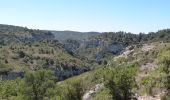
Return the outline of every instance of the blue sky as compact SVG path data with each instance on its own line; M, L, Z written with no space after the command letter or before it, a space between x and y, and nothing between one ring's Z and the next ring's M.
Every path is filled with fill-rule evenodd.
M35 29L63 30L84 31L97 31L101 32L110 31L124 31L136 33L142 32L146 32L155 31L166 28L170 28L170 0L1 0L0 7L0 24L6 24L24 26Z

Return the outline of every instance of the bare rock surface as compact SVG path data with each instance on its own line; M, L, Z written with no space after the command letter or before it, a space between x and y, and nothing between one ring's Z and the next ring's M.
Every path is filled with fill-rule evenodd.
M95 93L99 91L103 86L103 84L96 84L95 87L92 88L84 94L82 100L90 100L91 96Z

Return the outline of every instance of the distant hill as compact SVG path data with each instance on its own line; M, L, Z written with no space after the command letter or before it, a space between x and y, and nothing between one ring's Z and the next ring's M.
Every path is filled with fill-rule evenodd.
M100 35L100 33L98 32L83 32L69 31L49 31L52 32L54 34L56 39L62 41L69 40L67 39L71 40L69 39L74 40L78 40L81 41L79 40L83 41L82 40L90 38L90 37Z
M87 39L93 36L96 36L100 34L99 32L83 32L67 31L57 31L45 30L41 30L29 29L25 27L24 27L9 25L0 24L0 43L3 44L1 43L16 42L31 42L40 40L49 39L53 39L51 38L59 40L60 42L64 42L68 40L76 40L81 41L85 39Z
M5 44L13 42L25 42L25 43L37 41L48 39L50 39L54 38L54 35L51 33L52 32L39 30L29 29L25 27L14 26L10 25L6 25L0 24L0 44Z

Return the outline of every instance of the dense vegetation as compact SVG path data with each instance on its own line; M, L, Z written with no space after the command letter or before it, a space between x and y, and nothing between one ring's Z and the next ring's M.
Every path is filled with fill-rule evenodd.
M25 45L27 44L17 43L6 46L2 46L0 49L1 52L0 61L2 64L1 71L4 70L4 74L14 72L17 74L17 73L21 73L26 71L29 70L37 70L42 68L45 69L50 69L55 72L55 75L58 76L59 79L62 80L71 76L76 75L89 70L90 69L88 63L82 61L77 58L70 55L63 49L61 44L55 41L39 41L41 42L36 42L31 44ZM15 78L15 73L13 76L5 77L1 77L5 79L11 78ZM17 75L16 77L19 76L23 76L21 75ZM10 66L8 67L3 67L5 66Z
M157 32L153 32L146 34L142 33L138 34L135 34L123 32L115 32L103 33L103 34L92 37L84 42L82 46L77 50L78 54L86 57L90 59L95 59L99 60L105 57L105 56L112 55L116 55L120 54L123 49L128 46L131 45L135 44L135 45L139 44L155 42L169 42L170 40L170 30L168 29L164 29L166 30L161 30Z
M139 34L135 34L123 32L114 32L98 34L99 33L84 33L74 32L67 36L66 33L69 34L69 30L62 35L60 34L64 32L54 31L34 30L16 26L4 25L0 25L0 99L3 100L83 100L126 100L139 99L143 97L150 99L153 98L161 98L161 100L170 100L170 34L170 30L168 29L158 31L158 32L146 34L141 33ZM57 38L63 38L58 41ZM73 36L76 35L76 38Z

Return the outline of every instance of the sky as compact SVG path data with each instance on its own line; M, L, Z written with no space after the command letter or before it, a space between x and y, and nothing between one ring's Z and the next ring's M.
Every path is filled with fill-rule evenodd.
M170 0L1 0L0 5L0 24L6 24L13 25L22 26L34 29L58 30L67 30L87 32L89 31L108 32L123 31L136 33L143 32L148 33L146 32L156 31L162 29L170 28Z

